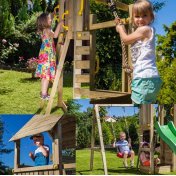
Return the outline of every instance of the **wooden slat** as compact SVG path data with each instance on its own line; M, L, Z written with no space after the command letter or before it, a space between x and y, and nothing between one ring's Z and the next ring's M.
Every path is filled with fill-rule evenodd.
M87 75L75 75L75 82L78 83L89 83L90 81L90 75L89 74Z
M90 55L90 46L76 46L76 49L75 54L78 55Z
M70 163L68 164L64 164L64 169L75 168L76 168L76 164L74 163Z
M81 61L78 60L74 62L75 64L75 68L78 69L90 69L90 61L88 60L79 60Z
M115 25L114 20L110 21L100 23L90 24L89 28L91 29L89 30L94 30L108 28L115 27ZM121 19L122 23L127 24L129 23L129 19L128 18L126 19Z
M89 89L85 89L75 88L75 90L74 90L76 94L80 94L86 97L93 98L98 98L113 97L118 97L128 95L128 93L125 93L113 91L102 91L104 90L100 91L101 90L97 91L90 91Z
M76 34L76 40L90 40L90 32L86 31L77 31Z
M22 168L14 169L15 174L17 172L28 172L33 171L31 172L39 171L54 170L55 170L54 167L54 165L47 165L43 166L39 166L31 167Z

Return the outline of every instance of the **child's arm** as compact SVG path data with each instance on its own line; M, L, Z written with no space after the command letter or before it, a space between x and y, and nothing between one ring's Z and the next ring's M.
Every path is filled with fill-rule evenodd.
M63 24L63 20L61 20L58 24L54 33L53 38L57 38L61 29Z
M116 146L116 142L114 140L114 144L113 142L112 146L114 149Z
M40 148L41 151L44 156L47 157L49 155L49 151L47 150L41 145Z
M131 44L139 40L149 39L151 35L151 30L149 26L145 26L139 27L132 33L131 34L127 34L125 29L123 24L122 26L119 21L119 19L116 19L115 22L117 24L116 27L116 31L119 32L121 38L125 44Z
M34 162L34 160L35 158L33 153L31 152L30 151L29 156Z

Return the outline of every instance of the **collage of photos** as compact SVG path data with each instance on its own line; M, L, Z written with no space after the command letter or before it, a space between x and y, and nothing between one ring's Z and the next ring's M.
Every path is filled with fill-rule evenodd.
M176 1L171 0L34 0L0 0L0 175L176 175L176 65L176 15L175 11Z

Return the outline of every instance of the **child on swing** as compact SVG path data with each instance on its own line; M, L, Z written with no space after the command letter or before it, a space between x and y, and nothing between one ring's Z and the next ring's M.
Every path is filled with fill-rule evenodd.
M127 162L127 158L130 157L131 168L132 167L134 167L134 158L135 154L133 150L130 150L131 144L130 145L126 139L126 135L125 132L120 132L120 140L115 143L114 141L113 146L113 147L117 147L118 148L120 153L122 154L124 167L127 168L128 166Z
M52 19L50 14L46 13L42 13L37 19L37 31L40 35L42 40L41 48L40 48L38 64L35 75L41 78L41 99L46 100L50 99L49 98L48 89L49 82L54 80L55 76L56 66L56 51L53 38L57 38L63 24L63 21L60 21L57 26L55 31L54 33L51 29Z
M133 79L131 85L132 94L131 97L132 101L136 104L148 104L155 103L158 94L161 86L161 80L156 66L155 55L155 30L151 25L154 20L154 16L152 4L149 0L137 0L134 4L132 11L132 19L134 26L135 24L136 29L133 33L127 34L124 27L121 23L121 20L118 18L115 19L116 26L116 30L118 31L123 42L128 45L131 44L131 53L133 69Z

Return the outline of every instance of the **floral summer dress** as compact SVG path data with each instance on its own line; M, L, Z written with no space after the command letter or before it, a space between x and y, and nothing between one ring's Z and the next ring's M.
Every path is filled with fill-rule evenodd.
M37 65L36 74L35 72L36 77L45 78L51 81L53 81L55 77L56 65L56 51L53 39L51 38L47 38L45 34L44 34L40 37L42 37L42 42L39 54L38 67Z

